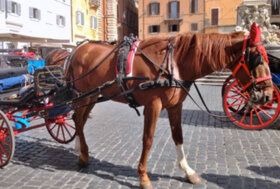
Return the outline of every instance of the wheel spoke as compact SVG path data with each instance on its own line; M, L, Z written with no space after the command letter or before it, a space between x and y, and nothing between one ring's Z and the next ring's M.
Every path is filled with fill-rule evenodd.
M271 119L274 118L270 115L264 110L260 107L258 109L265 114L265 115Z
M72 137L71 133L70 132L67 127L66 125L65 127L66 121L63 125L63 126L70 137Z
M60 129L60 125L58 125L57 133L56 137L58 138Z
M263 105L263 107L270 109L275 109L276 111L277 107L272 106L268 105Z
M65 134L64 135L64 131L63 127L64 129L63 125L64 124L60 125L61 127L62 134L64 141L66 141Z
M0 127L2 129L5 122L4 121L3 119Z
M257 110L255 109L257 108L253 108L256 113L257 116L260 123L263 125L263 122Z
M233 87L234 90L243 97L245 98L243 99L247 99L247 98L243 93L242 94L240 90L239 90L235 87Z
M237 104L232 104L228 105L228 107L232 107L236 106L245 105L247 103L235 103Z
M76 130L75 127L70 124L66 122L64 122L64 124L73 129Z
M2 144L0 142L0 149L6 156L8 159L8 153Z
M239 100L239 101L246 102L248 101L243 98L239 98L235 96L231 96L233 95L227 97L229 98L237 100L235 102Z

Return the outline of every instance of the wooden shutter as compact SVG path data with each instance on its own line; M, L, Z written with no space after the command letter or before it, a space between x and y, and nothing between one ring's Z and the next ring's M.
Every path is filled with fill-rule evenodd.
M195 6L194 4L195 8L194 10L196 14L198 11L198 0L195 0Z
M19 15L20 17L21 13L21 4L17 3L17 15Z
M5 9L5 0L0 0L0 11L4 11Z
M94 29L97 29L97 17L94 16Z
M82 11L81 16L81 25L84 25L84 13Z
M81 24L79 22L80 12L78 11L76 11L76 24Z
M180 1L177 1L177 14L178 16L176 17L179 17L180 11Z
M217 8L215 9L211 9L211 25L218 25L219 11Z
M8 1L7 4L7 12L10 13L12 12L12 1Z
M38 9L37 8L38 18L40 21L41 19L41 11Z
M171 3L173 2L169 2L168 5L168 18L172 17L171 16Z
M65 18L66 17L62 16L62 25L65 26Z
M56 21L57 25L61 24L59 22L60 16L58 15L56 15Z
M148 7L149 13L150 16L152 13L152 3L149 3L149 9Z
M29 18L33 18L33 8L31 7L29 7Z

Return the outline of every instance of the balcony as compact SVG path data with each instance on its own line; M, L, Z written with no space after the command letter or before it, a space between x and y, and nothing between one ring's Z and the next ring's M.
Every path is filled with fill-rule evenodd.
M174 21L182 21L184 16L184 13L181 13L176 12L172 13L168 13L163 15L164 20L165 22Z
M100 0L89 0L90 9L91 8L98 8L100 5Z

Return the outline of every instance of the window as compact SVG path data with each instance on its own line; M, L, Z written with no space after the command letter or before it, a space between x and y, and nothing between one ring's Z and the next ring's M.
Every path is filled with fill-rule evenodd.
M214 26L218 25L219 11L219 9L218 8L215 8L211 9L211 25Z
M149 33L159 33L160 31L160 25L153 25L149 26Z
M160 3L150 3L149 6L149 14L152 15L159 15L160 13Z
M12 13L17 15L20 16L21 14L21 5L19 3L12 1L8 1L7 4L8 2L7 7L7 9L8 13Z
M56 19L57 23L57 25L61 26L65 26L65 17L60 15L57 15Z
M179 30L179 24L169 24L168 28L169 26L169 32L178 32Z
M76 24L80 26L83 26L84 24L84 13L80 11L77 11L76 14Z
M0 0L0 11L5 11L5 0Z
M190 11L190 13L197 13L198 11L198 0L191 0Z
M196 23L191 23L191 31L198 31L198 24Z
M279 0L271 0L271 14L274 15L279 15L279 2L280 4Z
M91 18L91 28L93 29L97 29L97 17L92 15Z
M31 18L40 20L41 18L41 13L39 9L35 8L29 7L29 17Z
M168 18L179 18L180 4L180 2L178 1L171 1L170 3L169 1L168 8Z

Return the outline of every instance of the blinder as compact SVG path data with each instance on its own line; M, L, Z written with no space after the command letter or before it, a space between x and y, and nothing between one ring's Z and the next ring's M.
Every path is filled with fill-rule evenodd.
M249 70L252 72L256 67L262 63L262 55L259 53L255 55L254 56L251 52L248 57L249 57L249 62L248 60L249 64Z
M237 65L233 70L232 74L235 78L236 73L240 70L241 67L245 71L250 78L250 81L246 84L243 86L242 90L245 91L251 86L252 86L251 92L250 93L254 91L259 90L266 87L270 87L272 85L260 85L260 81L261 82L271 79L271 77L270 75L265 77L259 78L254 78L253 74L253 70L257 68L261 63L262 65L262 55L259 51L256 55L250 52L250 47L261 45L261 43L254 44L250 44L250 38L247 37L249 36L245 36L244 42L243 44L242 55Z

